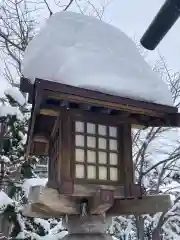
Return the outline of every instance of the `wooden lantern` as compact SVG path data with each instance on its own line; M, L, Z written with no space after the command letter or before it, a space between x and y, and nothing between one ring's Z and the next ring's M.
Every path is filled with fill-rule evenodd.
M174 127L179 126L179 116L177 108L168 106L134 100L90 90L80 88L44 80L36 79L34 86L26 79L21 79L21 91L29 92L29 101L32 105L31 119L30 121L26 155L49 155L49 167L47 188L57 190L60 195L73 198L75 203L81 199L85 199L89 201L90 209L91 213L95 214L102 213L108 210L110 214L118 213L118 207L119 201L126 199L141 199L144 193L142 187L134 182L134 173L132 155L132 144L131 131L132 127L142 127L155 126ZM71 214L78 212L71 209Z

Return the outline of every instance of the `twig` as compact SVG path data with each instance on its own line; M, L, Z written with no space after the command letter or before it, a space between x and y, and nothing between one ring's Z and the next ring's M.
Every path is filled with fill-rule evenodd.
M70 0L70 1L67 6L62 10L65 11L70 7L74 0Z
M53 13L49 5L46 0L44 0L44 2L46 6L49 11L51 17L53 14Z
M0 37L1 37L7 42L13 46L21 51L23 51L23 53L25 49L21 47L15 43L11 41L7 35L0 30Z
M80 6L78 2L76 1L78 0L75 0L75 2L80 12L80 13L84 15L83 11Z

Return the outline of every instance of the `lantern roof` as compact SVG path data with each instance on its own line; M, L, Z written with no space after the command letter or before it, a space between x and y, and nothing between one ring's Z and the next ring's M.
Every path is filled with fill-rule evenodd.
M33 142L40 142L43 144L47 142L52 131L55 121L58 117L61 109L64 108L69 110L69 112L73 111L89 119L94 118L101 119L101 122L108 120L112 124L120 124L125 122L137 127L147 127L151 126L158 127L160 126L165 127L180 127L180 116L176 107L141 101L108 94L97 91L76 87L55 82L42 79L36 79L35 83L32 85L28 79L22 78L20 86L21 91L29 93L29 100L32 104L32 109L27 144L27 156L29 155ZM46 154L48 153L48 149L46 149Z
M160 78L157 74L152 71L150 66L146 62L140 54L133 41L120 30L108 24L93 17L71 12L60 12L53 15L49 18L44 26L29 44L25 52L23 63L23 74L25 78L29 79L32 84L36 78L42 79L81 88L97 91L106 94L123 97L135 100L154 103L164 105L173 106L171 94L167 86Z

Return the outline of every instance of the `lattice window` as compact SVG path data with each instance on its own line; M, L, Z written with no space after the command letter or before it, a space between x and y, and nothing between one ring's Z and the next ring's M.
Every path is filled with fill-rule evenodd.
M76 179L80 179L110 181L115 181L115 182L119 181L119 173L118 169L119 167L119 163L118 134L118 128L115 126L109 126L105 125L97 124L90 122L76 121L75 124L75 173Z

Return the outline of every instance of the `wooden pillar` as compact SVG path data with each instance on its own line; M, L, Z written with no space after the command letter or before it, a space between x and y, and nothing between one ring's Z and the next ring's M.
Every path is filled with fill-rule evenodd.
M60 181L59 192L62 194L68 194L68 195L73 193L73 183L72 176L73 178L72 167L72 163L73 151L72 146L73 146L72 142L73 142L72 136L73 130L73 125L71 117L68 113L68 112L67 108L62 108L60 113L61 117L61 143L60 151L61 153L61 162L60 177Z
M122 150L121 148L122 153L121 153L123 165L122 163L122 169L124 178L125 186L125 195L126 197L130 197L132 194L131 187L133 186L134 180L134 172L132 154L132 141L131 130L131 126L129 123L125 123L122 128L121 133L121 141Z
M50 139L49 150L49 155L48 174L48 187L56 189L58 188L60 177L61 160L60 147L61 143L60 142L61 136L60 125L60 121L59 116L56 120Z

